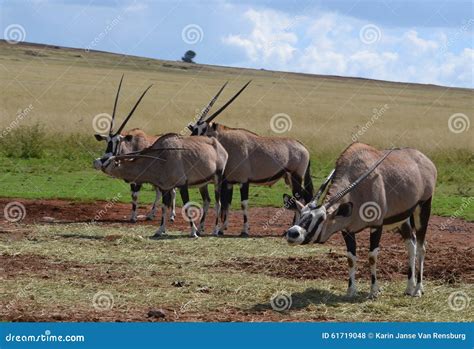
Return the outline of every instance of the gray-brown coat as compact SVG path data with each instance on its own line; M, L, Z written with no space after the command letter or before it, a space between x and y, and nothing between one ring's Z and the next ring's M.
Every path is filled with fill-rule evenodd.
M414 149L396 149L388 153L361 143L354 143L343 152L337 161L331 184L321 205L314 201L305 206L293 201L293 207L301 212L300 220L284 234L290 244L325 243L335 232L342 231L347 246L350 270L349 288L348 293L352 295L356 292L355 279L355 271L356 251L355 234L366 228L371 228L371 238L369 260L371 265L372 279L371 296L377 296L379 290L376 278L376 262L380 237L384 227L389 230L397 229L405 240L409 253L409 279L406 293L415 296L420 296L423 291L422 280L425 249L425 238L436 181L437 173L435 165L422 153ZM418 284L415 277L415 257L418 257ZM290 199L287 195L284 202L288 203Z

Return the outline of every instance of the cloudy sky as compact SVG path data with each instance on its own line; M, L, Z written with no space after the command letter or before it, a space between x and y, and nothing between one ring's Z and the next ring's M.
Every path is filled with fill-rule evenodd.
M453 0L435 1L419 0L341 1L274 0L260 1L251 0L235 1L229 0L207 1L79 0L34 0L24 1L0 0L0 26L2 38L9 39L16 36L26 41L92 49L171 60L179 59L187 49L197 52L196 62L209 64L322 74L363 77L395 81L427 83L473 88L474 39L474 22L473 3L469 0Z

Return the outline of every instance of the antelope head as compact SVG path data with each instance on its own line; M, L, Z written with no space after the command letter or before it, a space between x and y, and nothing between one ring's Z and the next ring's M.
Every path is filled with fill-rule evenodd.
M109 133L105 135L101 134L95 134L96 141L106 141L107 145L103 156L94 160L93 165L96 170L101 170L109 164L111 157L124 153L123 142L131 142L133 137L132 135L124 135L120 134L133 114L144 96L152 86L151 84L142 94L119 128L115 132L113 131L117 104L123 79L123 74L119 84L119 85L114 104L112 116L110 124Z
M322 204L317 203L329 183L334 177L335 170L332 171L320 188L311 202L306 205L303 205L286 194L284 196L285 207L299 212L299 217L293 226L288 229L284 235L289 244L295 245L313 243L324 243L335 233L344 229L351 222L354 204L349 197L343 202L340 201L377 168L380 164L392 151L391 149L374 164L363 174L348 186L330 198L326 203Z

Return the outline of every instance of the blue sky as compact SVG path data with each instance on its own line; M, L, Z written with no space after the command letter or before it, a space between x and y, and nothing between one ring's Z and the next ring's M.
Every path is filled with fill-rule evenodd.
M196 61L201 63L322 74L362 77L398 81L440 84L448 86L473 87L474 35L473 2L457 0L433 1L422 0L388 1L310 1L304 0L250 1L188 1L96 0L36 0L22 1L0 0L1 8L0 21L2 38L10 38L12 25L20 25L24 32L20 35L25 41L94 49L141 56L173 60L179 59L187 49L197 51Z

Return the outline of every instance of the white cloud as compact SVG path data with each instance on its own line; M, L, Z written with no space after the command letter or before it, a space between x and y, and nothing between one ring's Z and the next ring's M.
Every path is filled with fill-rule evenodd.
M431 31L428 38L415 29L406 30L376 26L380 35L373 43L362 42L359 36L361 28L370 23L335 13L321 12L315 16L301 16L295 17L273 10L252 10L245 12L244 17L251 25L250 31L228 36L223 39L225 44L242 49L249 60L246 65L258 68L274 69L322 74L356 76L385 80L429 83L473 87L473 50L469 47L458 53L450 52L445 54L442 50L447 35L440 29Z
M409 30L409 31L405 33L404 38L414 49L424 52L431 50L435 50L439 48L439 44L437 42L430 40L425 40L419 37L418 38L418 33L414 30Z
M294 24L289 17L271 10L258 11L254 10L248 10L244 16L254 25L251 33L246 36L242 35L229 35L223 39L224 43L236 46L244 49L249 58L254 62L261 61L265 63L275 61L282 64L286 64L291 60L296 49L297 35L289 30Z

